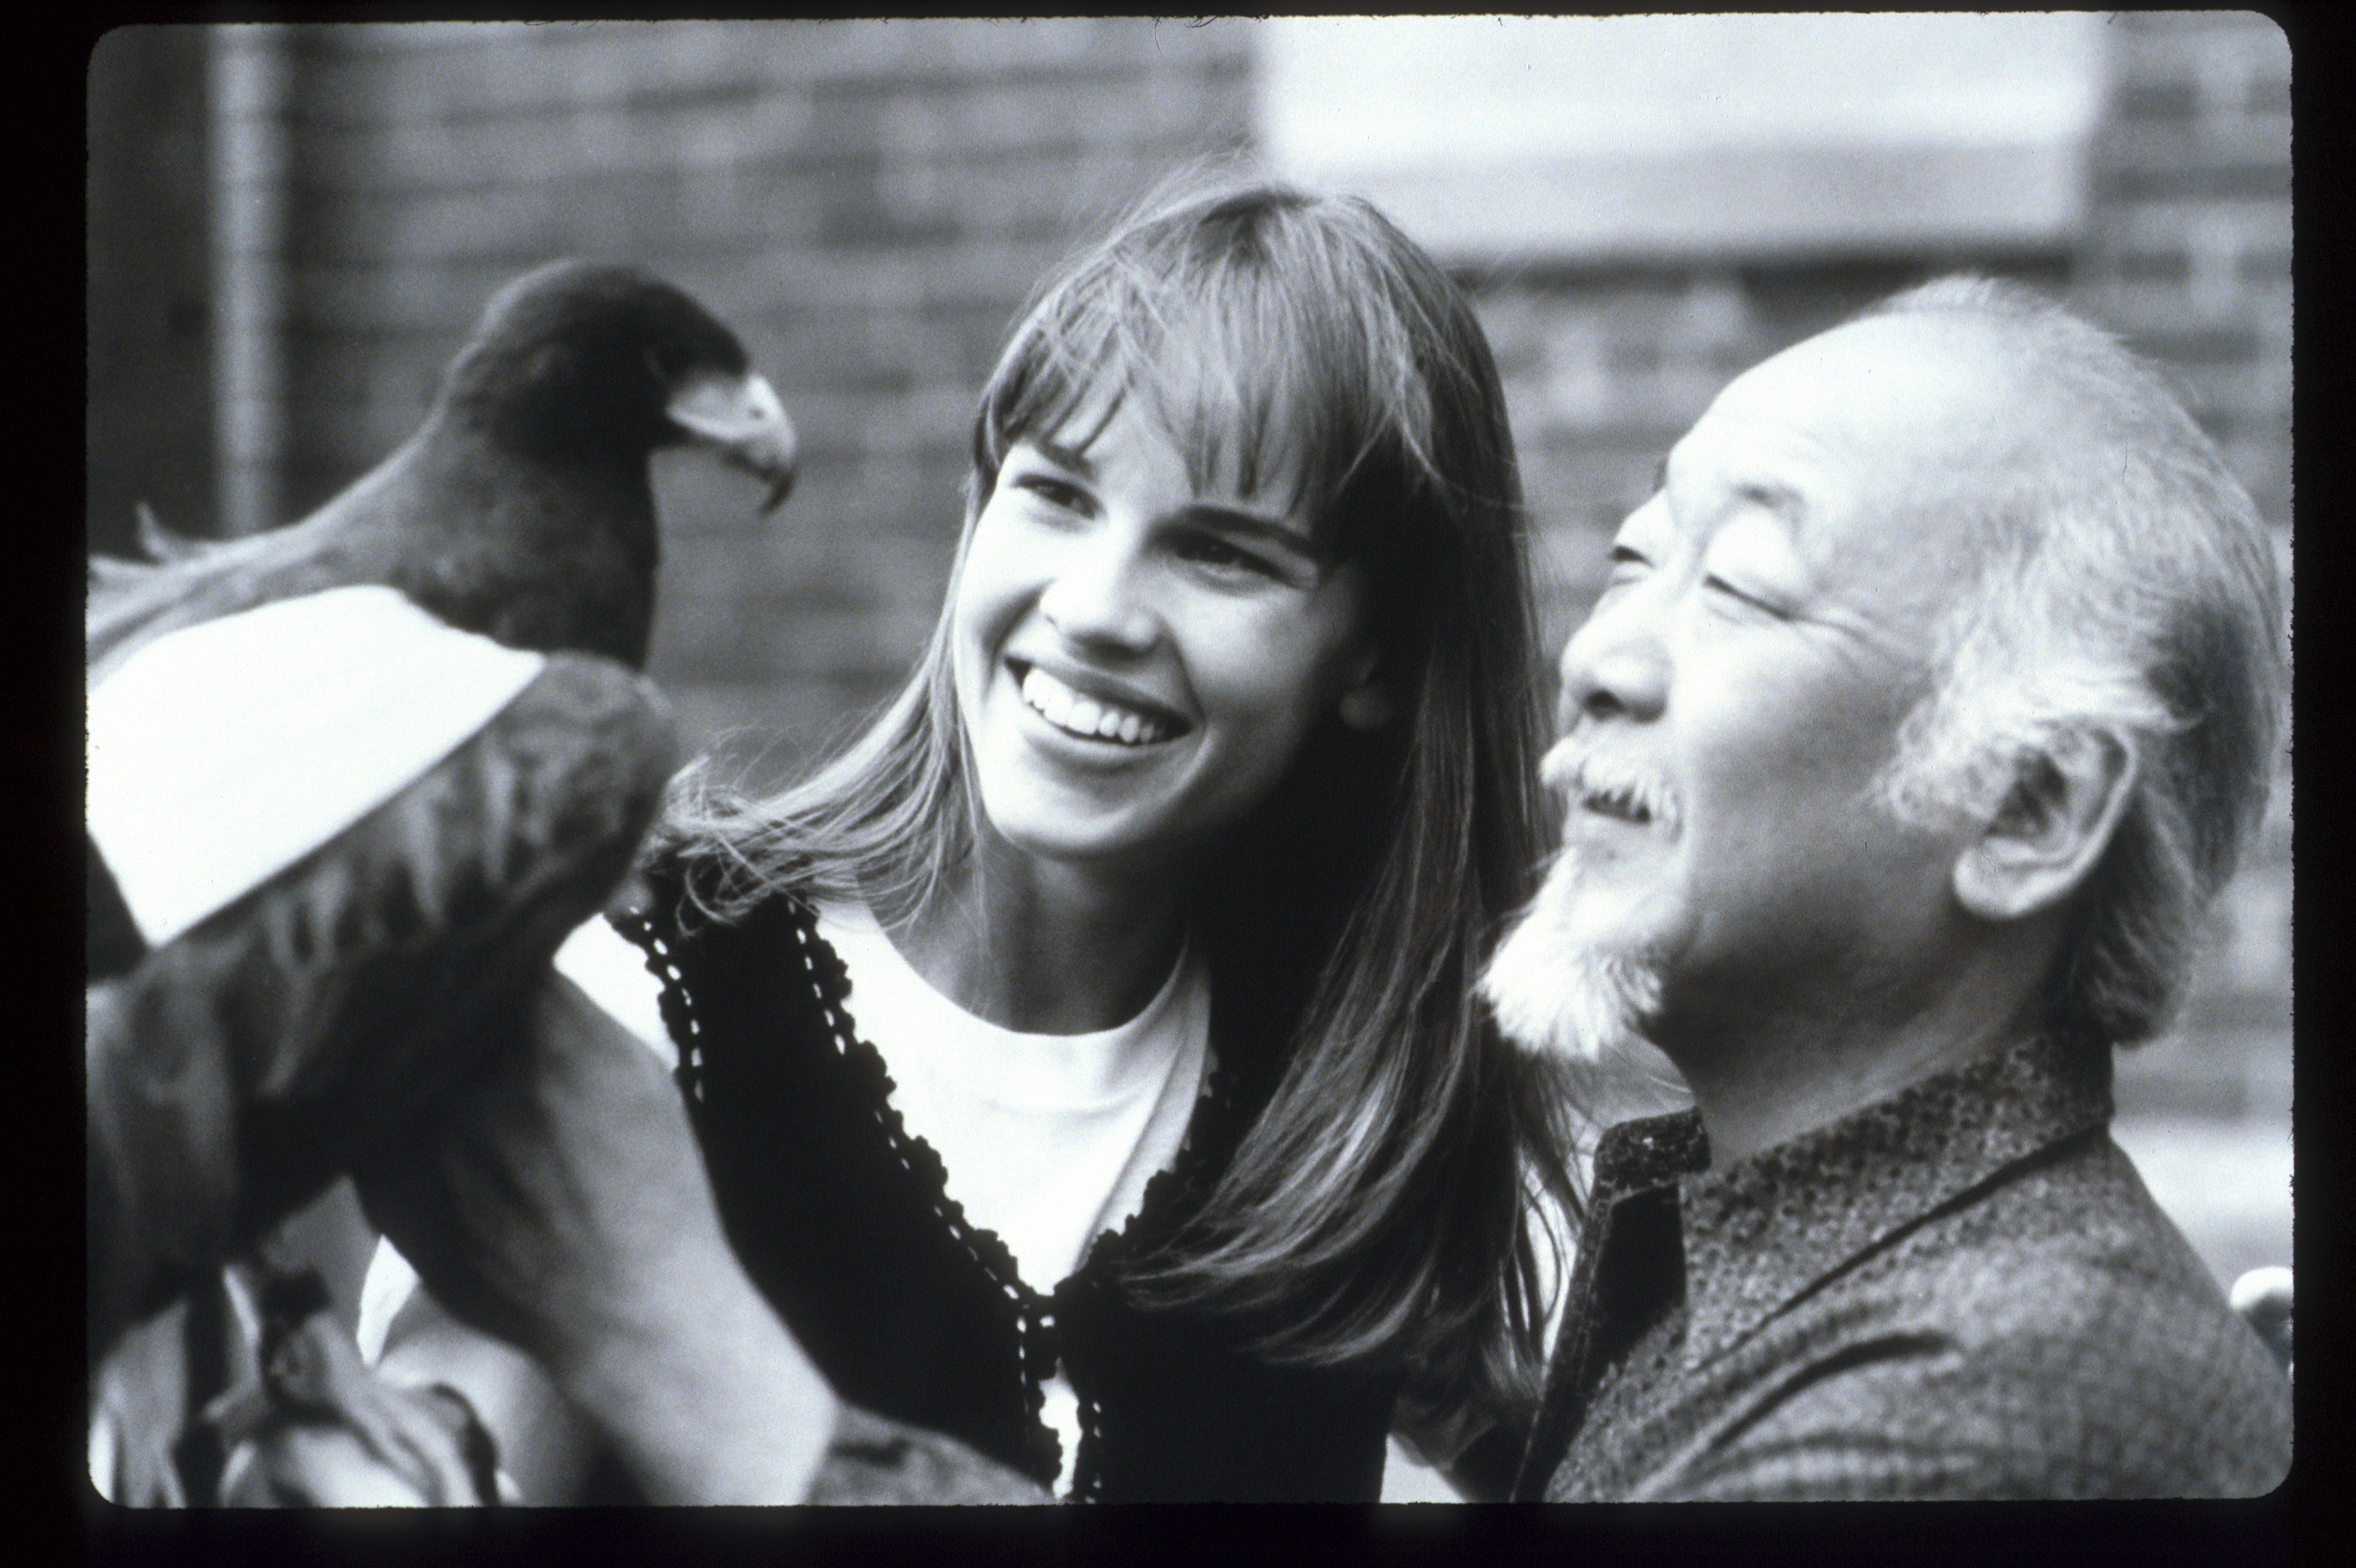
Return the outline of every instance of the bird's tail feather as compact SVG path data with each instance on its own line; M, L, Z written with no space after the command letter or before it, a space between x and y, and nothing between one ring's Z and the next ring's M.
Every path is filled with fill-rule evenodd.
M167 534L173 542L159 548L148 541L158 559L146 562L96 555L90 557L85 614L85 668L93 678L135 647L171 630L236 613L267 602L350 581L350 573L337 560L318 556L316 533L297 525L230 539L202 540Z
M165 525L146 503L141 502L135 505L138 540L154 561L166 562L192 558L204 552L208 546L205 540L177 533Z
M177 533L163 523L145 501L134 504L137 543L146 557L145 560L93 554L89 562L91 585L94 588L122 589L156 577L159 568L198 559L220 547L220 543Z

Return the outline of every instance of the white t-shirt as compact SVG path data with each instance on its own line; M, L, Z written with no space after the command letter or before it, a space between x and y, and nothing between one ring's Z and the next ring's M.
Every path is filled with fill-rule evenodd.
M820 910L818 931L842 959L852 986L846 1004L860 1034L882 1054L894 1084L891 1101L910 1136L920 1137L942 1157L949 1196L960 1203L969 1225L999 1233L1025 1283L1044 1294L1077 1267L1090 1242L1136 1213L1150 1177L1172 1163L1180 1147L1209 1061L1208 978L1190 948L1146 1008L1117 1028L1081 1035L1031 1034L1001 1028L970 1015L923 981L864 910L828 905ZM667 1059L676 1058L659 1010L659 987L638 950L600 920L581 927L558 953L557 968ZM389 1246L380 1246L362 1293L360 1344L372 1360L380 1352L386 1326L414 1284L414 1275ZM1080 1438L1076 1398L1061 1371L1045 1382L1044 1417L1062 1439L1064 1487Z

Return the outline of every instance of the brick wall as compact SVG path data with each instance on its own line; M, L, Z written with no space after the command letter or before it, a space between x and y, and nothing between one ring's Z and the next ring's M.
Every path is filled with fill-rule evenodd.
M787 775L897 683L932 624L958 523L969 404L1023 295L1066 250L1182 160L1237 146L1248 133L1248 61L1233 31L1130 19L1021 22L479 25L294 28L296 190L290 251L290 513L308 507L385 452L415 422L445 358L487 293L523 267L565 252L632 258L672 275L732 320L781 393L804 438L805 469L792 503L776 520L756 519L744 485L685 463L658 470L667 554L652 662L699 743L748 729L730 756L762 778Z
M145 502L184 528L207 529L213 512L214 460L210 379L204 39L196 30L143 28L110 32L93 48L88 77L89 171L87 191L86 511L91 548L120 555L132 550L135 504Z
M2093 150L2092 221L2076 275L2078 301L2164 367L2261 506L2288 570L2291 546L2292 323L2289 46L2279 27L2254 13L2125 13L2112 20L2114 93ZM2253 862L2222 901L2213 946L2185 1031L2123 1061L2121 1099L2158 1108L2214 1106L2286 1117L2289 1104L2291 783L2287 759L2271 800L2268 826Z
M2094 146L2094 219L2079 273L2081 300L2172 370L2190 406L2222 446L2272 523L2287 529L2290 495L2291 297L2290 53L2277 26L2252 13L2123 13L2110 26L2116 77L2110 109Z

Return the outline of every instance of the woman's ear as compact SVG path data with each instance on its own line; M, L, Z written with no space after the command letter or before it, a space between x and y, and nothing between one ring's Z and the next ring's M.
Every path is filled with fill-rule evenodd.
M1375 678L1379 652L1369 646L1357 659L1339 703L1339 714L1345 726L1363 731L1370 731L1387 724L1393 709L1387 690Z
M2109 731L2082 731L2028 760L1998 815L1964 849L1954 869L1954 888L1959 901L1975 914L1988 920L2013 920L2061 903L2082 884L2106 849L2131 795L2140 763L2132 741Z

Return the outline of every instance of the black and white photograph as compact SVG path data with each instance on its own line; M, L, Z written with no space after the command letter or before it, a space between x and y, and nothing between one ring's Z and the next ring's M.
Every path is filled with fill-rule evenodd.
M136 23L100 34L86 60L85 1528L120 1549L152 1510L541 1509L601 1505L1609 1504L2269 1499L2293 1467L2292 37L2256 11Z

